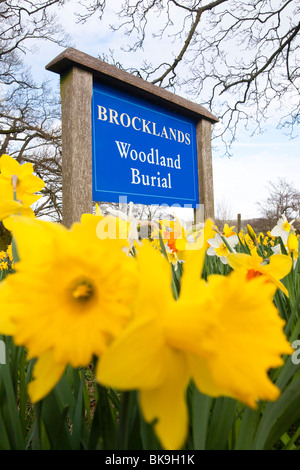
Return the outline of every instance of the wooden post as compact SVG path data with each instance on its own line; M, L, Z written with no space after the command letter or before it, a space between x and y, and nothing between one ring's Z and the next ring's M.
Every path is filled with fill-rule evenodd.
M92 213L93 202L92 199L92 157L91 108L91 103L93 87L93 77L91 72L75 67L73 67L61 76L62 125L62 185L63 207L63 224L68 228L76 221L80 221L82 213Z
M197 144L198 168L199 199L200 205L200 209L195 210L195 222L203 221L203 217L205 220L208 218L214 219L214 201L213 176L211 142L211 122L203 118L196 126Z

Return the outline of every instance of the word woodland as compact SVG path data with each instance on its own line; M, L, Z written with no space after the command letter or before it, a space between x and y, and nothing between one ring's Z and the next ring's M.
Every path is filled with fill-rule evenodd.
M172 157L159 156L159 150L156 148L155 153L152 147L150 151L146 156L146 153L142 151L138 152L134 149L130 150L131 144L117 141L115 141L117 145L121 158L127 159L128 156L134 161L138 160L143 163L145 162L162 166L166 166L172 168L181 169L180 162L180 157L179 153L175 161Z
M146 163L170 168L181 169L180 154L178 154L176 158L161 156L160 157L158 149L151 148L149 152L139 151L131 148L131 144L118 141L114 141L116 142L120 157L125 159L129 158L133 161L138 161L142 163ZM166 177L162 177L158 170L156 175L140 174L140 171L136 168L131 168L131 184L141 184L145 186L154 186L172 189L171 180L171 175L169 172Z

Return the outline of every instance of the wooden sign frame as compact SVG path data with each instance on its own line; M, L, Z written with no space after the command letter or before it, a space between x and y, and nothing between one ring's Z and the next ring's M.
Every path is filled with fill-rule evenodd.
M204 218L214 218L213 174L211 144L211 125L219 121L216 117L203 107L119 69L73 48L68 48L54 59L46 66L46 70L58 73L60 77L62 116L62 174L63 224L69 228L75 221L79 221L83 213L92 213L93 206L92 185L92 126L91 103L93 91L93 83L95 79L102 83L116 88L160 106L170 111L194 120L196 125L199 196L199 205L204 207Z

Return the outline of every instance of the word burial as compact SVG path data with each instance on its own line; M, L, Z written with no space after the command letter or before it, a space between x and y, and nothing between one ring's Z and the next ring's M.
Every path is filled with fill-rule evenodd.
M134 203L159 205L164 204L169 206L175 204L182 206L198 207L199 203L196 128L194 121L171 112L154 104L99 83L94 83L92 106L93 153L93 201L119 202L119 197L126 196L128 200Z
M180 162L180 155L178 154L176 160L171 157L159 156L159 150L151 148L150 152L147 154L143 151L138 152L137 150L131 148L131 144L117 141L116 142L121 158L127 159L128 156L133 161L139 161L143 163L148 163L152 165L156 165L171 168L181 169ZM140 174L140 171L136 168L131 168L131 184L141 184L145 186L156 186L171 189L171 173L167 173L167 177L163 177L158 170L156 176L146 174Z

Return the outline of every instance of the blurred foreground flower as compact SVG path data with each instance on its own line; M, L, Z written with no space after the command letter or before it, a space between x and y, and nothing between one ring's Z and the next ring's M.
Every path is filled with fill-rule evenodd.
M120 210L109 208L109 212L107 215L103 215L98 204L96 204L96 215L88 214L83 214L81 218L81 223L84 225L94 226L97 236L101 240L109 239L114 240L121 240L126 241L127 252L130 252L133 248L139 244L139 234L138 227L144 224L148 224L148 222L137 220L130 212L128 216Z
M207 221L202 240L202 250L186 252L179 301L174 300L170 286L171 282L170 265L148 242L138 249L137 261L139 269L140 285L135 305L135 315L121 334L103 354L97 372L97 378L103 385L122 390L139 390L140 404L145 420L150 423L154 422L154 429L165 449L180 449L187 435L188 413L185 396L191 378L202 393L216 397L227 396L237 399L255 408L258 400L277 400L280 391L268 378L269 369L284 364L280 355L294 352L283 333L284 323L273 303L275 287L259 277L249 282L236 271L227 276L211 275L206 283L201 277L204 261L207 237L211 235L211 223Z
M87 366L94 355L99 357L131 318L131 307L136 287L135 260L127 256L122 250L124 242L116 240L98 240L94 226L74 224L70 230L56 224L18 216L10 218L13 234L16 240L20 261L15 265L16 273L7 277L0 285L0 333L13 336L16 344L26 346L30 358L38 357L33 373L35 380L29 384L29 392L33 402L40 400L53 388L60 378L67 364L74 367Z

